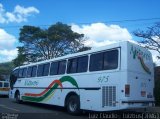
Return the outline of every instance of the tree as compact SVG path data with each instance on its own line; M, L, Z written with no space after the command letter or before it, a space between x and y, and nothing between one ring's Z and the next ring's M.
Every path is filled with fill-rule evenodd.
M25 52L24 47L17 47L18 49L18 54L17 58L13 60L14 65L17 66L21 65L25 62L27 62L27 57L25 53L23 52Z
M70 26L59 22L54 25L51 26L47 29L41 29L40 27L30 26L24 26L20 29L20 33L19 42L23 44L23 46L19 47L18 48L18 56L14 61L16 65L20 65L24 63L25 62L35 62L39 61L53 58L61 56L72 53L74 53L86 50L91 49L90 47L85 47L83 43L85 41L84 34L79 34L71 30L71 26Z
M143 46L151 50L154 50L158 52L159 54L159 56L157 56L160 60L160 21L159 23L155 23L155 25L150 27L148 27L148 29L146 31L140 30L135 31L134 34L135 36L143 38L142 45Z
M11 72L14 67L14 66L13 62L6 62L4 63L0 63L0 79L3 79L4 78L3 75L10 75Z

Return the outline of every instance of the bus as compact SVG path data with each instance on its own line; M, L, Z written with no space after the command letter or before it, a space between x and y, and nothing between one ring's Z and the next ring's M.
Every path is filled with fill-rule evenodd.
M11 75L11 85L10 98L15 99L18 103L24 101L54 105L66 107L68 112L72 114L78 114L81 110L104 111L109 111L126 109L139 108L145 108L149 106L154 106L154 97L153 93L154 83L154 67L151 54L148 50L133 43L125 41L90 50L60 57L48 60L17 67L13 71Z
M9 81L0 81L0 95L4 95L2 96L6 95L4 96L9 96L10 85Z

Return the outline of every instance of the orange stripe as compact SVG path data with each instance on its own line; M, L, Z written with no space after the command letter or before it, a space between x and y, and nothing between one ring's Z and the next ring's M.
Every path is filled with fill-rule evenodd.
M0 88L0 91L9 91L10 88Z
M62 87L62 85L60 81L58 80L54 80L44 91L38 94L29 93L25 93L25 96L41 96L47 92L53 85L53 84L58 83L56 84L60 85L61 89Z

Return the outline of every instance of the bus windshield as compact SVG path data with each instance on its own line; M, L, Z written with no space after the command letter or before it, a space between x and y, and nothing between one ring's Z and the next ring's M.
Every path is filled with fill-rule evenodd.
M10 85L11 89L13 89L13 85L14 85L18 77L18 74L19 70L17 69L13 71L10 76ZM6 83L6 85L7 85L7 84Z

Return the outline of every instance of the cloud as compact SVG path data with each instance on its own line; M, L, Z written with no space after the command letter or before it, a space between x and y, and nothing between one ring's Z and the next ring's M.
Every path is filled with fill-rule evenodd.
M107 45L113 43L115 43L121 41L130 41L134 42L131 35L126 28L121 28L120 26L116 25L106 25L103 23L94 23L90 25L84 25L80 26L73 24L72 26L72 30L79 33L85 34L85 36L89 39L87 40L86 40L84 44L87 46L97 47Z
M25 8L18 5L17 5L14 10L14 13L16 13L26 16L28 16L32 13L39 13L39 10L34 7L31 7Z
M15 58L16 58L18 52L16 47L15 49L15 46L17 42L16 38L12 35L6 32L5 30L1 29L0 30L0 62L5 62L13 60Z
M32 6L28 7L24 7L19 5L16 5L12 12L8 11L6 11L1 3L0 4L0 23L18 23L27 21L28 17L35 15L33 14L38 14L39 12L40 11L36 8ZM8 33L3 29L0 29L0 62L4 62L13 60L17 56L18 52L16 47L16 43L18 42L16 38L12 35Z
M5 30L1 29L0 30L0 50L3 49L8 48L6 49L11 49L16 46L13 45L17 42L17 41L15 37L12 35L7 33Z
M153 62L158 66L160 66L160 61L157 56L160 56L158 52L154 50L150 50L151 54L152 54Z
M14 10L11 12L9 12L4 9L2 4L0 2L0 23L9 23L14 22L18 23L27 21L27 19L28 17L33 15L34 14L38 14L39 12L40 11L36 8L32 6L33 7L28 7L26 8L22 6L19 5L15 6Z
M118 25L107 25L103 23L92 23L94 24L87 25L83 25L81 26L74 24L71 25L72 30L78 33L81 33L85 35L88 39L84 42L85 46L90 46L90 47L94 48L107 45L110 44L122 41L129 41L137 44L137 42L133 40L132 36L126 28L123 28ZM151 51L153 59L153 61L157 64L155 65L160 65L160 63L157 58L158 54L156 51Z
M0 62L5 62L10 61L16 58L18 53L17 49L16 48L11 50L3 49L5 50L0 50Z

